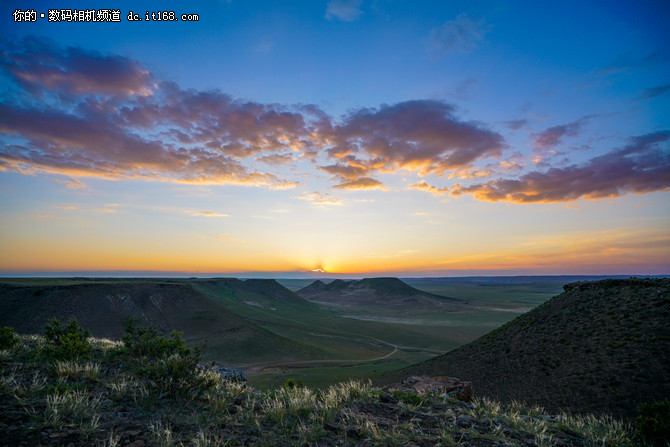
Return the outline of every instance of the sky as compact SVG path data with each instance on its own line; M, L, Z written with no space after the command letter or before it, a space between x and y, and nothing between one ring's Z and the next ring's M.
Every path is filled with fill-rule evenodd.
M670 18L670 3L662 1L419 1L389 0L124 2L58 2L4 1L0 13L0 274L131 272L210 274L305 272L358 275L441 276L535 274L670 274ZM170 20L145 20L157 13Z

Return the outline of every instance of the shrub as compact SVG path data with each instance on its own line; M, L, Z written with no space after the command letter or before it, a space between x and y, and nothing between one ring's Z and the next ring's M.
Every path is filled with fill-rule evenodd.
M282 388L289 389L300 388L304 388L304 384L301 378L296 381L296 380L292 378L290 378L286 380L286 381L282 386Z
M19 341L19 337L15 333L13 327L6 326L0 328L0 350L10 349L16 345Z
M137 327L133 320L129 319L126 324L123 338L123 342L125 347L133 357L140 359L149 361L163 359L167 358L173 355L177 355L188 350L180 332L172 331L167 339L158 335L158 331L154 327L145 328Z
M636 428L638 435L643 442L652 445L665 445L670 442L670 400L666 398L662 401L657 401L650 403L644 403L639 406L638 411L639 415L636 419Z
M123 341L128 353L140 362L138 373L151 381L154 387L160 391L173 397L178 397L194 399L198 397L205 391L216 385L215 381L209 376L200 372L198 364L201 359L201 346L187 348L181 332L172 331L167 338L158 335L158 331L154 328L142 328L135 326L134 321L128 320Z
M48 356L60 359L71 359L88 356L91 351L91 345L89 339L90 335L90 331L86 330L80 326L76 319L69 320L68 325L63 327L57 319L50 319L45 327L44 337L46 346L43 349L43 353Z

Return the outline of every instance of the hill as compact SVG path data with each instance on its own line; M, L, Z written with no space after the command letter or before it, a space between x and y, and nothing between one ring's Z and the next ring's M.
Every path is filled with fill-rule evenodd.
M406 310L413 313L430 312L438 309L442 311L453 311L461 309L466 305L465 301L454 298L428 293L414 288L396 278L387 277L367 278L360 280L345 281L338 279L326 284L319 280L297 291L296 294L305 299L342 311L350 311L358 313L374 312L375 315L393 313L398 316L398 311Z
M580 412L603 412L632 418L640 403L670 396L670 279L611 279L594 282L578 282L565 285L564 292L540 306L482 337L448 353L394 373L381 380L389 382L408 375L451 375L472 381L474 394L504 401L519 400L542 406L553 411L563 409Z
M127 318L135 319L139 326L154 326L162 333L178 330L184 332L186 340L190 342L208 341L208 357L229 362L254 362L277 356L291 359L300 359L307 355L319 355L319 350L273 333L224 308L193 288L188 281L122 280L83 280L78 283L62 285L34 285L0 284L0 326L12 326L21 334L41 333L48 319L56 318L64 322L74 317L84 326L89 328L94 336L119 339L123 333L124 323ZM258 281L221 280L231 284L238 290L247 290L247 295L264 302L282 297L281 288L292 299L301 299L272 280ZM264 291L275 292L270 295L263 295Z

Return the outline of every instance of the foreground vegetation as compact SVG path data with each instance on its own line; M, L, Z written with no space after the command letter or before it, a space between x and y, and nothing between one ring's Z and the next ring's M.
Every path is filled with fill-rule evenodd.
M443 445L491 446L496 445L560 446L571 445L633 445L637 443L632 426L608 417L553 415L515 403L504 406L484 398L465 403L435 392L417 393L390 388L373 388L369 382L349 381L318 390L306 388L300 382L288 381L283 387L262 391L247 388L243 381L225 378L211 367L199 366L200 348L187 348L179 332L163 338L153 330L128 325L122 342L93 338L73 320L65 326L52 319L45 331L45 336L16 336L11 329L4 328L0 334L0 445L129 446L172 446L305 445L322 446L345 445Z

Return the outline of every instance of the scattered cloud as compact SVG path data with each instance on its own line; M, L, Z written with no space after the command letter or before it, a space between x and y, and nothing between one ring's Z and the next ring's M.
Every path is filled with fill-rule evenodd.
M185 211L185 213L191 215L191 216L210 217L229 217L229 215L227 214L222 214L217 212L207 211Z
M590 117L585 117L572 123L560 125L550 127L539 133L532 135L533 141L535 147L544 149L556 147L561 144L563 137L573 137L578 136L585 123Z
M98 209L98 212L103 213L116 213L117 211L116 209L106 208L101 208L103 209Z
M424 181L419 182L409 186L408 189L414 189L423 191L428 192L436 196L444 196L449 191L448 187L439 188L435 186L430 185ZM424 215L427 213L414 213L420 215Z
M283 149L299 150L309 144L308 107L294 109L274 104L270 105L236 100L218 91L182 90L176 84L155 79L137 63L128 59L69 47L64 49L49 42L33 38L26 38L17 42L0 41L3 56L2 65L9 77L25 90L28 98L32 95L37 101L18 100L0 104L0 131L23 141L23 145L0 148L0 167L24 173L43 173L64 175L72 179L66 183L70 188L84 185L76 178L91 176L111 179L137 178L186 183L252 185L280 188L296 187L297 182L281 179L270 173L254 171L244 165L244 159L265 151L281 153ZM144 94L149 87L152 95Z
M353 190L358 189L369 190L373 189L384 190L388 190L388 188L383 185L383 183L376 179L369 177L361 177L354 180L350 180L344 181L332 187L335 188Z
M41 219L61 219L62 217L52 215L42 214L32 214L32 218L33 217Z
M71 210L75 210L78 208L74 206L63 206L59 208L62 208L60 209Z
M116 95L149 95L152 91L152 76L136 62L124 57L104 54L75 47L60 48L53 41L42 38L26 37L20 42L5 42L6 51L0 63L20 85L30 92L40 93L46 90L57 91L67 95L78 95L90 93L98 93Z
M445 22L444 24L431 30L429 38L428 51L435 57L439 57L451 53L470 53L483 41L490 28L482 19L473 19L464 13L457 16L456 19Z
M41 38L25 38L10 42L0 39L1 69L18 93L0 104L0 132L8 139L0 148L0 172L9 170L26 175L48 175L69 188L83 188L86 177L119 180L133 179L201 185L261 186L270 189L293 189L302 183L279 174L275 167L306 158L319 170L330 175L333 189L362 190L389 190L377 177L381 174L403 171L423 177L430 174L467 182L438 188L422 181L409 186L436 195L472 194L483 200L505 200L522 203L575 200L580 197L592 199L668 189L668 132L664 132L633 138L628 146L594 158L582 165L570 165L557 148L568 138L580 135L591 115L532 134L536 166L527 167L527 158L514 153L502 159L503 151L509 148L502 135L484 123L460 118L454 106L442 100L417 100L351 110L336 120L314 105L268 104L236 99L218 90L193 90L156 78L139 63L123 57L70 47L64 48ZM483 22L461 15L433 31L443 51L470 51L481 42L488 29ZM333 18L356 18L360 11L361 2L331 1L328 7ZM316 192L298 197L318 205L343 203L339 198ZM667 94L670 86L662 85L643 91L640 97L651 98ZM528 121L522 119L502 122L512 130L528 127ZM112 205L98 211L114 212ZM649 55L649 64L661 56ZM517 178L500 178L504 172Z
M661 96L670 91L670 84L665 84L667 85L663 85L647 89L641 91L639 95L638 100L649 100Z
M641 55L637 52L633 52L631 51L620 55L614 60L607 65L599 69L597 74L604 77L608 77L614 75L631 71L637 68L649 67L667 63L670 59L670 55L664 51L656 51Z
M329 0L325 16L329 20L333 20L333 18L349 22L357 20L362 15L361 6L362 0Z
M432 100L417 100L382 106L377 109L369 108L353 111L343 119L342 123L323 130L323 137L332 144L326 151L330 156L341 159L344 163L321 168L347 179L360 175L368 175L375 170L392 171L403 169L418 171L421 176L433 173L440 175L447 171L464 167L481 158L499 156L506 145L502 136L479 123L461 121L454 115L454 107L442 101Z
M514 120L504 121L505 126L511 130L518 130L524 127L528 124L528 120L524 119L517 119L519 120Z
M342 205L342 200L327 193L322 193L315 191L311 193L305 193L297 197L300 199L308 201L315 205Z
M580 198L595 199L618 197L626 193L644 193L656 191L665 191L670 189L670 131L665 131L631 138L629 144L621 148L591 159L583 166L573 165L562 168L551 168L544 172L529 172L516 179L498 179L487 183L468 186L455 185L449 194L459 196L465 193L473 194L478 200L493 201L508 201L518 203L561 202L575 201Z
M290 163L295 160L292 155L288 154L271 154L258 157L257 156L256 160L264 163L272 165L281 164L286 164Z
M68 189L80 189L88 187L82 182L76 179L70 178L63 179L61 178L54 178L55 181L59 183L65 184Z

